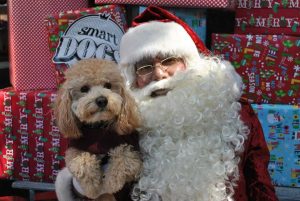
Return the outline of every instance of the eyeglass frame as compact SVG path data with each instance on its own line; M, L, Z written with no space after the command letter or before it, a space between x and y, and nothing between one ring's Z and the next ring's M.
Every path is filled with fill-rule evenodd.
M166 58L165 58L158 62L154 62L158 64L152 65L154 64L150 65L151 64L141 66L136 68L136 72L135 73L139 76L145 76L149 75L153 73L156 66L159 65L160 69L164 71L164 72L169 69L168 68L172 66L174 64L167 66L169 65L163 65L162 63L168 60L173 58L174 60L175 58L176 62L180 62L178 61L184 62L183 58L174 56L170 56ZM152 71L148 73L144 74L140 74L138 71L141 69L145 68L147 67L151 67Z

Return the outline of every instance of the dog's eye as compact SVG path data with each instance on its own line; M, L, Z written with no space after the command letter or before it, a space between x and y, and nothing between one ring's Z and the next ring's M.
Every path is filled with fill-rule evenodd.
M112 86L111 83L108 82L104 84L104 88L111 89Z
M90 89L90 87L86 85L85 85L81 87L80 90L82 93L85 93L89 91Z

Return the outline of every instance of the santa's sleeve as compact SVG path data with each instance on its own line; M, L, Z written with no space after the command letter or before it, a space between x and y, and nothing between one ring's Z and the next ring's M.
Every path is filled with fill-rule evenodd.
M242 103L242 107L241 116L242 120L249 126L250 132L247 139L245 143L245 149L243 161L243 170L245 182L246 191L247 195L249 201L278 201L275 192L273 185L272 185L270 176L268 170L268 165L270 156L268 148L266 143L261 125L258 119L251 106L246 103Z

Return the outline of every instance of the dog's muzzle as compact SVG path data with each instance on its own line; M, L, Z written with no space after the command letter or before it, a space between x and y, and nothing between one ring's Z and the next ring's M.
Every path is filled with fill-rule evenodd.
M97 98L96 97L95 103L96 101L97 106L102 109L106 107L108 103L108 101L106 97L102 96L101 96Z

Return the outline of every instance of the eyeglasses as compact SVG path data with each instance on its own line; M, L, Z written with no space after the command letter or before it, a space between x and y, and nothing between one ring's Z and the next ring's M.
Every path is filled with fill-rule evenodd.
M164 59L159 62L154 62L157 64L153 65L148 65L138 66L136 72L137 75L141 76L145 76L150 74L153 73L155 68L158 63L161 70L162 69L164 71L168 70L169 68L176 67L176 65L173 65L179 62L182 62L182 58L178 57L171 56Z

